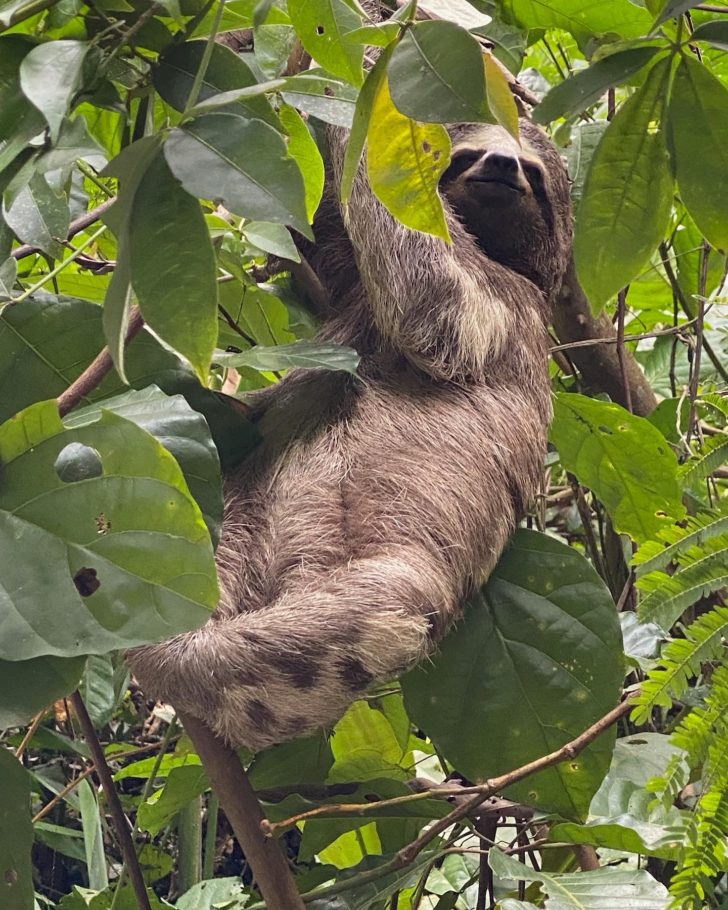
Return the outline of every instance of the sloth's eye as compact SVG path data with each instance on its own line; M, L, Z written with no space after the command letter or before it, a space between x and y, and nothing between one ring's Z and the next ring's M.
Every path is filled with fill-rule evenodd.
M525 175L533 191L537 193L545 191L545 182L543 168L538 163L527 160L521 159L521 164Z
M440 179L441 184L447 183L454 180L470 168L481 158L483 153L481 150L469 149L462 149L454 151L450 164Z

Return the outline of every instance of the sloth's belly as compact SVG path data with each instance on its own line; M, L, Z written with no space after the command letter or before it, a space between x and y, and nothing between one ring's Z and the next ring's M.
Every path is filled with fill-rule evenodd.
M319 397L317 419L297 432L291 422L273 430L253 457L228 484L225 532L218 559L222 577L234 566L236 587L245 589L245 609L261 609L285 592L319 584L321 576L352 560L400 547L423 547L445 562L466 587L469 579L490 568L522 510L536 491L542 463L545 424L541 409L512 391L447 389L428 383L402 384L399 377L397 383L371 382L356 392L350 388L339 399ZM285 409L297 414L295 397Z

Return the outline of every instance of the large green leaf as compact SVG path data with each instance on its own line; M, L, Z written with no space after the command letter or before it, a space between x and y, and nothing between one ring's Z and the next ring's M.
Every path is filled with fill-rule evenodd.
M460 26L444 20L418 23L409 28L395 50L389 68L389 81L392 100L399 111L415 120L438 123L494 120L488 110L485 88L485 75L482 53L476 39Z
M545 906L546 910L667 910L670 901L667 889L646 871L621 866L601 868L593 871L562 874L550 874L544 871L538 871L512 857L506 855L499 849L492 849L489 854L489 864L495 875L502 880L521 880L540 883L547 896ZM519 901L508 901L509 910L530 906Z
M387 80L383 80L378 87L368 131L367 156L367 170L372 190L395 217L408 227L450 240L441 200L437 192L439 179L450 162L450 141L446 129L438 124L420 124L403 115L392 103Z
M362 62L363 58L363 47L355 41L348 39L346 33L354 30L362 25L362 18L356 11L354 5L346 0L288 0L287 8L292 22L303 45L313 59L332 73L358 86L363 82Z
M157 791L145 802L139 806L137 821L139 827L155 836L167 824L195 797L205 792L210 786L205 770L200 764L192 763L171 769L163 788Z
M675 160L675 169L681 198L697 225L711 244L719 248L728 249L728 181L724 178L728 170L728 89L701 63L687 56L682 59L675 75L669 110L669 121Z
M154 86L166 102L179 111L184 110L196 74L201 64L207 40L197 40L169 46L161 56L152 74ZM211 56L203 79L198 98L200 102L220 93L255 85L257 81L252 71L241 57L228 48L216 43L213 47ZM246 117L262 119L275 128L277 121L270 103L263 97L241 99L231 104L230 109Z
M44 119L38 110L32 106L22 91L20 84L19 68L23 59L34 46L29 37L18 35L11 35L0 40L0 141L7 140L22 134L29 139L41 132L44 126Z
M621 633L610 593L587 560L574 550L543 534L520 530L485 586L471 598L463 622L446 637L438 655L402 678L402 684L409 716L428 734L451 763L471 779L485 779L506 772L563 746L615 706L622 677ZM610 762L613 736L604 735L572 761L557 766L514 786L509 792L517 800L574 818L583 818Z
M82 67L89 45L85 42L65 40L52 40L36 46L25 56L20 66L20 83L25 95L45 117L50 129L51 137L55 139L69 108L73 96L80 84Z
M159 442L136 425L107 411L96 423L73 429L63 427L53 401L31 406L0 427L0 457L4 465L0 495L0 659L23 660L48 654L67 657L118 649L159 639L202 624L216 604L218 593L210 538L198 507L191 498L177 463Z
M24 661L10 661L0 660L0 729L25 724L39 711L73 690L77 685L83 672L84 657L64 658L46 656Z
M577 394L560 393L556 395L554 420L551 430L551 440L557 447L563 466L575 475L580 482L591 488L606 508L617 531L628 534L638 543L655 537L658 531L684 514L675 455L662 434L647 419L633 415L617 404L588 398Z
M30 777L19 761L4 746L0 750L0 778L2 782L2 799L0 803L0 873L2 880L3 910L31 910L34 902L33 870L31 860L31 849L33 841L33 831L30 815Z
M188 192L203 198L222 198L228 208L236 213L250 218L290 225L310 237L304 181L295 159L291 157L281 134L260 120L250 120L230 112L217 111L194 118L184 126L173 131L165 145L165 155L170 168Z
M175 458L183 471L188 487L201 509L213 542L217 544L222 523L223 509L218 453L211 439L208 426L201 414L191 408L181 395L168 396L153 385L139 391L130 391L71 413L65 420L66 427L79 427L94 421L100 416L101 410L110 411L134 423L156 437Z
M590 0L502 0L503 6L526 28L562 28L579 37L591 34L604 35L611 33L623 37L632 37L647 34L651 28L653 19L648 10L628 0L610 0L606 2Z
M148 167L135 193L129 224L129 251L132 282L144 320L168 344L188 359L202 381L206 381L210 362L217 338L217 301L216 262L208 230L198 202L185 192L171 173L163 156L159 154Z
M624 49L599 60L587 68L578 71L572 76L553 87L533 111L533 118L540 123L547 123L555 119L579 113L599 100L608 88L619 85L647 65L661 48L652 45Z
M656 63L642 87L626 101L607 128L593 157L577 215L574 242L574 255L579 279L593 307L598 309L642 270L664 235L672 207L672 176L669 169L664 124L664 110L671 63L669 59Z

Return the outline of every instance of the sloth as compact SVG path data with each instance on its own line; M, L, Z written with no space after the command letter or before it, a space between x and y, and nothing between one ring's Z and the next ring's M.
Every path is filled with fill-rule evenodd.
M252 414L264 441L226 480L225 518L217 559L222 599L203 628L130 653L131 666L145 691L202 720L229 745L258 749L332 725L370 686L392 680L430 653L460 612L469 593L488 578L511 534L539 488L551 409L546 337L551 305L570 256L571 224L567 178L558 153L541 130L523 118L520 144L498 125L464 124L449 127L454 152L439 185L452 243L405 228L376 200L360 167L346 211L337 203L347 131L328 126L330 170L324 198L314 223L315 245L305 251L331 303L318 338L354 347L362 357L357 377L326 370L293 370L254 403Z

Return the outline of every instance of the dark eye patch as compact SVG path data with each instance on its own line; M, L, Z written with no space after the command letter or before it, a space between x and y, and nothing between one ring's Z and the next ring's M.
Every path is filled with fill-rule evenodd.
M545 180L543 168L539 164L527 160L521 159L521 164L524 173L534 193L543 193L545 190Z
M470 149L464 149L454 152L451 162L440 179L441 184L447 183L453 181L476 163L483 154L482 150Z

